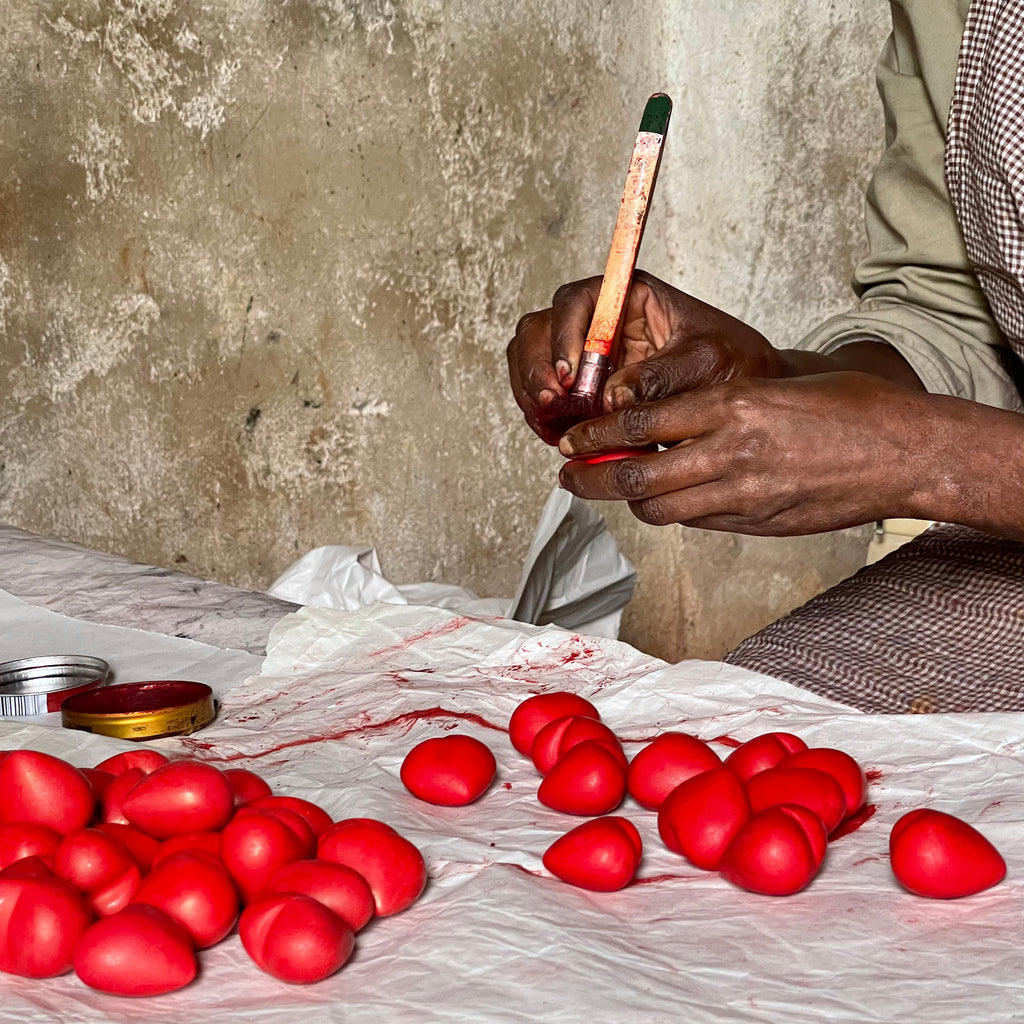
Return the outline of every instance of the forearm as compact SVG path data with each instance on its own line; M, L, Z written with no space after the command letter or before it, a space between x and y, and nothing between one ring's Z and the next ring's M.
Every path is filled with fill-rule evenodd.
M922 395L913 399L925 409L913 433L908 432L908 466L893 469L902 474L907 469L907 507L904 514L913 518L961 524L998 536L1024 541L1024 415L949 396Z
M915 390L924 390L924 386L910 365L896 349L885 343L864 340L850 343L829 354L811 351L791 349L781 350L780 355L784 369L783 376L791 377L850 370L873 374L896 384Z

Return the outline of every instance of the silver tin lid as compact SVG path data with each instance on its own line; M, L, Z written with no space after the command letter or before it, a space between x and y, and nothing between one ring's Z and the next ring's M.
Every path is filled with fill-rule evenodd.
M65 698L73 694L101 685L109 678L109 664L102 659L81 655L65 655L29 658L0 664L0 717L22 717L57 711Z

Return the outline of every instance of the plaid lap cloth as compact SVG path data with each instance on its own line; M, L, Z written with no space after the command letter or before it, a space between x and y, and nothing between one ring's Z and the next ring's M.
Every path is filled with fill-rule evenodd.
M1024 545L958 526L939 525L743 642L725 660L784 680L868 712L1024 711ZM969 12L960 51L947 133L945 167L947 182L969 256L999 327L1016 353L1024 359L1024 3L1019 0L974 0Z

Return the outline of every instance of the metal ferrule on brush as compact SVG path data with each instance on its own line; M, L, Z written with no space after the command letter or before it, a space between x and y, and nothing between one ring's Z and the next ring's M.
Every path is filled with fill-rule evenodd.
M573 394L579 398L592 399L599 398L602 392L605 381L611 367L611 362L608 356L595 351L584 351L573 388Z

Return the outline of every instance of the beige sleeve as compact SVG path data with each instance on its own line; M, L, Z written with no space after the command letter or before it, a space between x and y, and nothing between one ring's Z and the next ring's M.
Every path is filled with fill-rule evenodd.
M893 29L877 66L877 81L886 116L886 148L867 189L866 218L869 253L856 267L853 285L859 304L847 313L828 319L794 347L827 353L866 335L889 343L906 358L929 391L963 397L994 406L1022 410L1021 397L1006 369L1009 353L970 266L943 176L945 125L953 89L958 52L969 0L893 0Z

